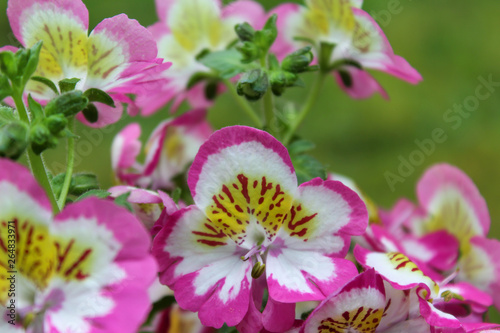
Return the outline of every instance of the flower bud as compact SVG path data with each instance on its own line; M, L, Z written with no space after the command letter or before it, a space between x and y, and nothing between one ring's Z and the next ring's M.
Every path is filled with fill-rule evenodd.
M242 24L237 24L235 27L236 34L237 34L241 41L252 41L253 38L255 34L255 31L251 25L246 22Z
M28 126L21 122L11 122L0 128L0 157L7 157L15 160L19 158L25 150L28 144L29 139L29 135Z
M243 56L242 62L245 63L249 63L253 61L254 61L260 57L260 51L259 47L255 44L251 42L244 42L243 45L237 48L238 50Z
M71 91L62 94L49 102L45 108L45 115L49 116L56 114L64 114L66 117L75 115L79 112L86 108L89 102L88 98L84 96L81 91Z
M313 55L311 51L311 47L308 46L300 49L288 55L283 59L282 64L282 69L289 72L294 73L300 73L306 71L313 59Z
M48 141L51 136L51 134L49 130L44 124L39 123L32 126L32 127L30 132L31 142L37 145L43 145Z
M46 125L46 126L53 135L58 135L61 131L65 129L68 123L67 119L64 115L60 114L56 114L46 118L44 121Z
M281 96L283 93L286 87L290 87L294 85L298 78L298 76L292 73L279 70L280 71L273 71L270 76L270 80L271 88L273 92L276 96Z
M245 96L248 100L253 101L260 100L266 92L268 88L269 84L267 73L261 69L254 69L244 73L240 79L237 85L237 91L240 96Z

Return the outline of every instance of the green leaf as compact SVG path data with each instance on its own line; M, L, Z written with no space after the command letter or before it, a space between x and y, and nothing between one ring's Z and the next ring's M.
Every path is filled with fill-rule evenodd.
M75 201L80 201L86 198L92 197L96 197L102 199L109 197L111 194L111 193L104 190L96 189L95 190L91 190L85 193L78 197Z
M72 195L78 196L83 194L91 190L95 190L99 189L99 184L97 180L97 175L90 173L77 173L72 175L70 187L68 193Z
M308 43L314 45L317 43L314 40L307 37L295 36L297 37L293 37L293 40L296 41Z
M31 77L35 72L37 68L39 60L39 56L42 46L42 41L39 41L31 48L29 54L29 58L25 67L24 66L23 75L23 86L28 82Z
M164 311L171 306L176 303L174 296L170 295L168 295L159 300L154 303L150 312L149 313L148 317L144 323L144 325L150 326L157 313Z
M178 204L180 198L182 193L182 188L178 187L176 187L174 191L173 191L171 196L173 201L177 204Z
M131 205L128 201L128 197L129 197L131 193L129 192L127 192L115 198L115 204L124 207L131 212L133 212L133 209Z
M191 88L198 83L203 81L206 80L210 80L216 78L213 73L201 72L197 72L193 74L188 81L186 88L189 89Z
M46 78L39 76L32 76L31 79L32 80L39 82L45 85L51 89L54 93L58 95L59 93L59 92L55 84L50 80Z
M309 151L315 148L316 147L314 143L310 141L300 139L293 142L287 147L290 155L298 155Z
M48 117L54 114L63 114L68 117L73 116L84 109L90 105L89 100L85 97L81 91L75 90L73 91L65 92L51 100L45 107L45 113Z
M3 51L5 52L0 52L0 70L8 77L12 80L17 76L17 62L13 52L9 51Z
M97 122L98 118L98 113L97 109L94 104L90 103L89 103L85 109L83 110L83 114L86 120L90 122L90 123L94 123Z
M8 96L11 96L12 94L12 90L8 79L6 75L0 74L0 101L1 101Z
M314 158L308 155L302 155L296 155L291 157L293 163L299 184L306 182L314 178L319 177L326 180L327 175L326 171L322 164Z
M90 88L84 92L84 96L88 98L90 102L98 102L102 103L111 107L115 107L114 100L105 92L99 89L95 88Z
M229 49L210 53L204 57L199 60L202 64L218 72L222 79L226 79L231 78L255 66L243 64L241 63L242 59L241 53L234 49Z
M29 94L28 97L28 105L30 110L34 117L34 119L40 119L44 118L44 114L42 106L32 98L31 94Z
M0 106L0 125L19 120L15 117L17 116L14 114L14 109L13 109L9 107L4 107Z
M78 78L66 78L68 79L64 79L58 82L59 88L62 93L74 90L76 86L76 84L81 80Z

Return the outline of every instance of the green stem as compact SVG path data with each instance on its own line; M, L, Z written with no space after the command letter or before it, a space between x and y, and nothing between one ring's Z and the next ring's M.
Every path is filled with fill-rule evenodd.
M311 110L317 100L319 94L323 85L326 74L320 71L317 76L313 86L309 94L308 98L303 107L300 111L284 137L283 142L284 145L288 145L291 139L307 115Z
M271 125L274 118L274 109L272 92L270 87L264 95L263 100L263 110L265 122L265 126L267 130L271 130ZM260 59L260 63L262 67L262 68L267 69L267 62L266 60L267 54Z
M226 79L224 82L228 89L230 93L238 104L253 121L258 128L262 128L263 126L262 120L260 118L252 108L244 99L243 97L239 96L234 86L230 81Z
M69 137L67 147L68 153L67 164L67 168L63 185L58 201L58 206L62 208L65 204L71 182L73 171L74 166L75 146L75 141L74 137ZM74 118L70 119L68 127L70 131L74 134L75 130L75 122Z
M54 213L58 213L60 209L58 205L52 188L44 161L41 155L36 155L29 147L27 150L27 156L29 165L34 176L37 181L45 190L48 196L52 206ZM29 116L22 99L22 90L14 89L13 98L18 112L21 120L29 125L30 121Z

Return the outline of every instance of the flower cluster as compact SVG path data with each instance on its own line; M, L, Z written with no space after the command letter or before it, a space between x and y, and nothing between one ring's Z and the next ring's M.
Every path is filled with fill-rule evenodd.
M488 323L487 310L500 307L500 241L488 237L490 218L486 202L471 179L458 168L444 163L429 167L417 184L417 204L402 198L390 211L381 208L348 178L330 172L307 152L314 146L295 132L313 106L326 76L333 75L342 90L354 98L367 98L377 92L387 99L387 93L366 70L379 70L416 85L422 76L394 51L379 26L362 8L361 0L305 0L303 4L284 3L267 12L254 0L238 0L224 6L219 0L155 0L159 22L147 28L123 14L101 21L89 35L88 12L81 0L8 0L7 16L21 49L8 46L0 48L0 174L0 332L99 333L290 332L480 333L500 331L500 324ZM170 111L152 132L143 149L140 123L129 123L114 137L110 156L114 187L101 189L94 173L74 173L75 119L95 128L119 121L125 106L130 116L148 116L169 104ZM216 96L228 92L258 128L236 125L214 130L207 117ZM279 114L275 99L291 88L303 85L302 75L314 71L317 79L301 109ZM41 156L46 149L57 148L60 139L68 140L67 171L52 175ZM15 162L25 153L31 170ZM255 101L262 101L262 114L255 111Z

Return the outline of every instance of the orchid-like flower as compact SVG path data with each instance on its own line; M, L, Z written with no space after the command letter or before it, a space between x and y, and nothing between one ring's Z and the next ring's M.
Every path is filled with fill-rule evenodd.
M141 149L141 144L138 139L141 132L140 126L135 123L129 125L116 136L112 145L112 166L118 181L131 185L135 185L143 188L162 189L173 189L172 178L185 170L194 158L200 146L211 134L212 130L206 119L206 110L198 109L187 113L177 118L164 121L153 131L146 145L146 159L144 164L137 163L137 157Z
M78 118L83 122L93 126L103 126L118 121L122 114L122 103L133 103L128 94L142 95L147 92L146 84L150 85L153 76L169 67L169 64L161 64L162 60L157 58L157 45L150 32L136 21L128 18L124 13L104 20L88 35L89 19L87 9L81 0L59 0L55 1L33 0L9 0L7 13L12 30L17 39L27 49L40 41L44 41L36 74L50 80L57 86L58 81L67 78L79 78L76 89L83 90L97 88L105 91L113 98L116 108L97 102L96 106L99 114L97 122L91 124L79 113ZM46 101L54 97L55 93L45 85L36 81L29 81L27 91L40 101Z
M216 131L201 147L189 171L188 184L195 204L176 212L154 240L153 251L160 265L160 280L174 290L175 297L181 307L196 312L204 325L220 328L225 322L229 327L242 323L237 329L241 332L258 332L263 328L272 331L285 331L291 328L295 321L294 303L302 301L321 300L358 274L354 264L344 258L349 248L350 236L362 234L367 226L368 218L366 208L357 194L339 182L314 179L297 187L297 178L286 148L268 133L244 126L233 126ZM264 313L260 313L263 288L268 288L269 296Z
M500 264L497 259L500 254L500 241L486 238L490 225L490 218L486 202L473 182L467 175L457 168L446 164L439 164L428 169L417 184L417 194L419 205L415 206L407 201L401 201L395 208L391 214L389 223L393 229L404 229L419 237L426 237L434 233L445 231L453 235L459 242L460 256L457 263L453 268L458 268L459 272L456 281L465 281L493 295L496 308L500 308ZM434 239L436 246L440 247L440 239Z
M430 327L421 316L410 312L410 295L394 288L372 269L370 269L356 277L339 291L332 294L319 305L310 315L301 328L300 333L335 332L345 332L398 333L404 331L414 333L430 333Z
M366 269L374 269L394 288L398 290L409 290L410 296L414 300L410 305L409 314L419 313L431 327L454 329L458 332L467 332L461 321L468 315L463 313L464 305L472 306L473 311L480 311L482 315L492 303L491 296L468 284L447 284L453 279L453 275L439 284L423 273L417 265L402 253L396 252L385 253L369 251L357 245L354 250L355 259ZM472 316L472 320L477 319Z
M160 21L149 28L158 44L159 56L172 63L172 68L168 71L161 74L166 80L164 84L155 88L150 94L139 96L137 103L141 105L143 115L151 114L170 101L174 101L170 110L174 111L186 98L193 108L207 108L213 103L206 95L207 84L200 83L188 89L188 82L193 75L200 72L210 75L211 70L197 61L197 57L204 51L218 51L226 49L228 45L238 38L234 30L235 24L247 22L254 26L258 25L266 17L263 9L257 2L246 0L239 0L223 7L221 0L156 0L156 9ZM214 90L218 90L217 85Z
M151 303L147 291L156 276L157 265L150 253L150 236L135 217L124 209L106 201L90 198L70 205L53 218L49 200L26 168L10 161L1 159L0 164L0 265L0 302L3 308L0 329L1 333L26 332L96 333L113 332L136 332L148 312Z
M419 73L409 65L407 61L394 53L384 33L372 17L366 12L361 9L362 1L332 0L305 0L305 6L289 3L280 5L270 12L278 14L278 38L272 49L280 58L297 49L311 43L315 46L317 59L326 50L325 45L333 46L333 51L322 66L328 66L341 88L353 98L367 98L378 92L385 98L389 98L380 84L364 69L373 69L382 71L413 84L418 83L422 79Z
M111 193L111 197L115 198L128 193L127 201L130 203L134 213L137 217L149 231L152 231L153 227L160 217L163 212L169 216L178 210L177 206L170 196L161 191L156 192L130 186L115 186L107 190Z

